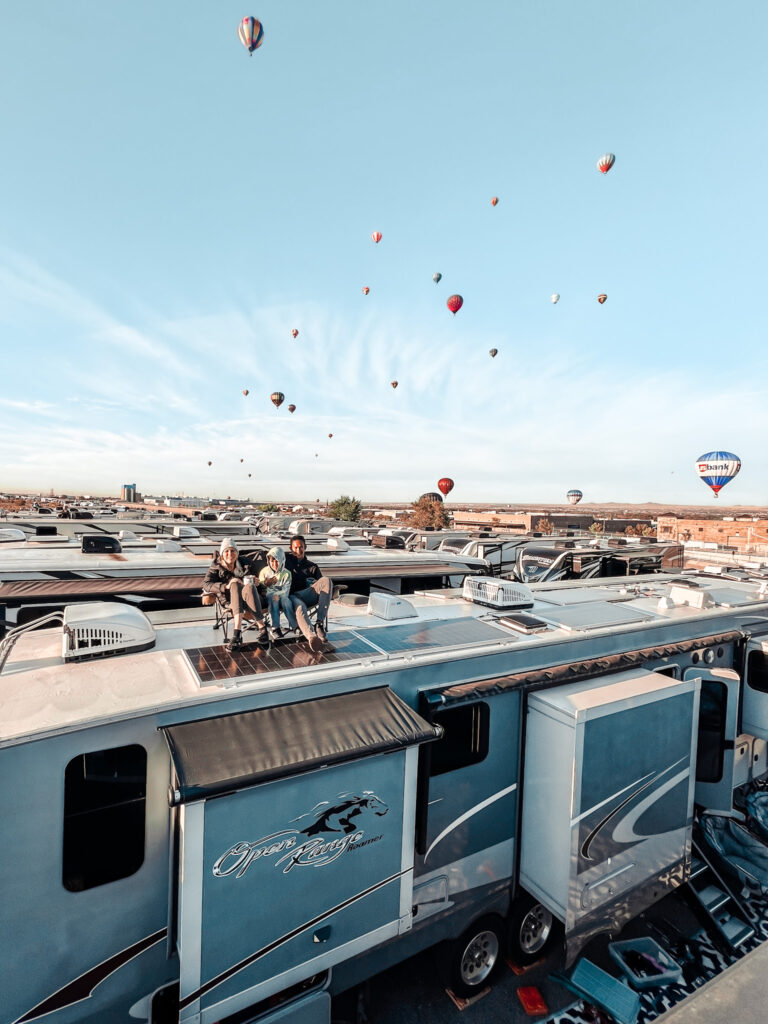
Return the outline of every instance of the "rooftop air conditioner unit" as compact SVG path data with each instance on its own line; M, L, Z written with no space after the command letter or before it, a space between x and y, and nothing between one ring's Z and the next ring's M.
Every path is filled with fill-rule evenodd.
M128 605L106 602L91 602L68 605L64 611L62 657L67 661L98 657L106 655L135 652L151 648L155 642L155 631L145 614L137 608Z
M417 613L413 605L408 601L396 595L384 593L371 593L368 601L367 614L390 621L397 619L416 617Z
M467 576L463 584L463 599L496 609L529 608L533 607L534 601L532 591L525 585L515 581L498 579L494 577Z

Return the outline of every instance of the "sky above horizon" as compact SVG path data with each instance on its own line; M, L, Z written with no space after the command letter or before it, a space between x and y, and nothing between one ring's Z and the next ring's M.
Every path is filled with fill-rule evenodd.
M768 17L765 0L612 3L607 0L493 0L470 7L451 0L370 4L264 0L249 9L235 3L78 0L63 16L59 3L43 0L0 11L0 81L3 86L0 247L0 489L109 493L134 480L141 491L266 499L354 496L406 501L452 476L456 502L558 502L574 486L591 502L715 503L693 468L698 455L716 448L738 453L744 466L720 497L727 506L768 504L768 384L764 309L767 157L764 56ZM264 23L264 44L250 58L235 34L246 13ZM602 176L595 163L604 151L617 154L614 169ZM455 318L444 303L455 292L465 299ZM279 411L268 400L275 389L286 395Z

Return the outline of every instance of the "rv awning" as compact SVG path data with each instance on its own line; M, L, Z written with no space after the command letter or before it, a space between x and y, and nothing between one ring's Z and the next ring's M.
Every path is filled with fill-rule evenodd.
M404 748L440 738L442 730L425 722L388 688L384 687L163 727L179 782L171 795L171 802L177 804L208 798L324 766Z

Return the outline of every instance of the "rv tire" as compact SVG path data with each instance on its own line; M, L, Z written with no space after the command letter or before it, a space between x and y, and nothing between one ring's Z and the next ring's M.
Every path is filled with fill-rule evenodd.
M526 893L521 891L511 907L507 921L507 948L510 958L520 966L530 965L547 955L557 938L560 927L559 923L542 904Z
M476 920L458 939L451 943L449 955L449 985L453 993L460 998L469 998L476 995L494 981L503 962L503 921L495 915L487 915Z

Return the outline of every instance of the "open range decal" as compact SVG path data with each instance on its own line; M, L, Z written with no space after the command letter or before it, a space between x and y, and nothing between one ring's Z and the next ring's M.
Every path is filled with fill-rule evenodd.
M318 804L309 812L290 822L298 825L310 818L305 827L282 830L251 842L243 841L235 844L217 859L213 866L213 873L217 878L232 875L239 879L243 876L254 861L269 859L286 874L296 866L320 867L332 862L348 851L362 848L381 839L383 834L367 836L363 825L387 814L389 806L371 791L365 791L360 795L340 793L335 804L325 801Z

